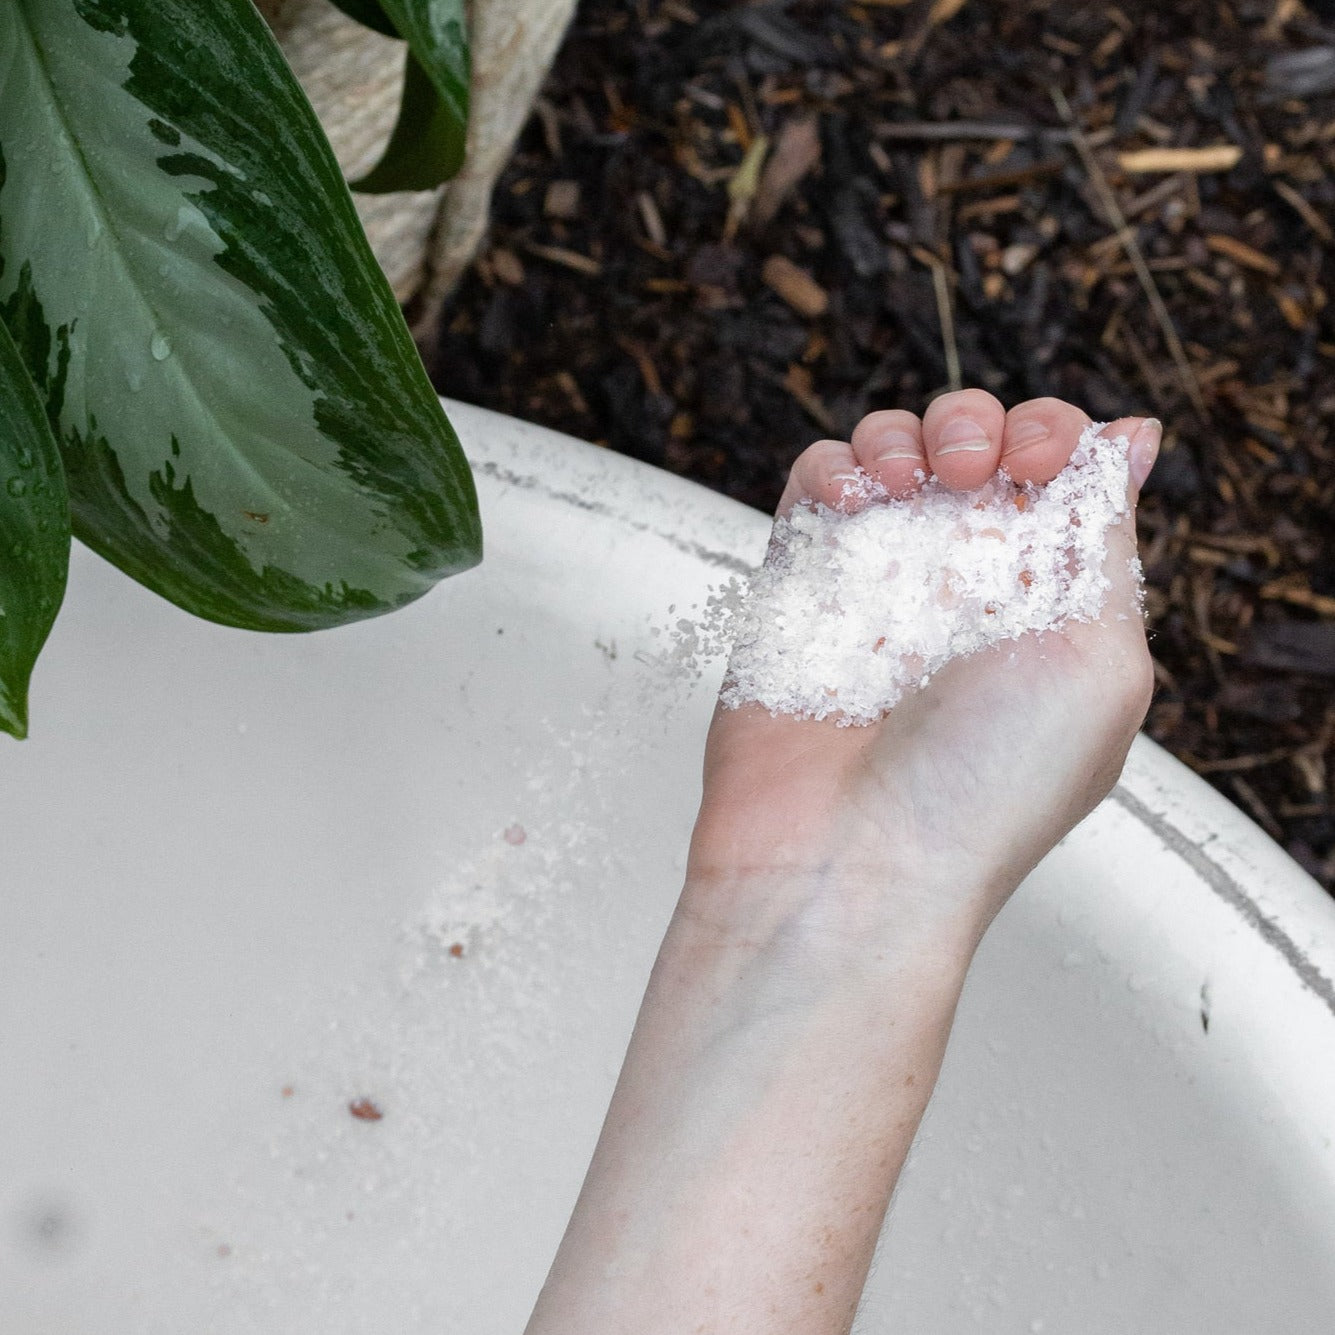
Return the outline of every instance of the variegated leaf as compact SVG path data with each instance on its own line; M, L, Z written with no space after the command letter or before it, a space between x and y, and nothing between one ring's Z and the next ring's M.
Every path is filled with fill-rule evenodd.
M430 189L455 175L463 163L469 111L471 71L464 0L377 0L409 45L400 113L381 161L352 188L366 192Z
M392 22L385 13L378 0L332 0L335 6L353 19L386 36L395 37L399 35Z
M76 535L150 587L202 617L260 630L314 629L384 612L411 600L480 557L480 534L471 476L387 285L367 245L333 156L308 104L251 0L8 0L0 9L0 307L58 426Z
M0 728L21 739L27 734L29 682L32 670L57 614L64 593L70 550L70 523L64 478L58 451L40 399L5 325L0 321Z

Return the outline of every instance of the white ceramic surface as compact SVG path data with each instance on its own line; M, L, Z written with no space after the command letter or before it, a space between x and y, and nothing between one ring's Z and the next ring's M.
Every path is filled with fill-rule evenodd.
M764 551L764 518L687 483L535 428L457 405L451 410L479 474L488 560L399 615L312 637L266 637L221 629L185 616L78 549L67 604L37 675L31 742L0 745L0 1328L4 1335L350 1335L520 1332L577 1190L681 871L714 679L682 684L653 664L664 642L651 633ZM1299 1332L1329 1330L1335 1301L1335 909L1315 885L1231 807L1149 742L1140 741L1117 793L1038 870L995 924L971 976L943 1077L899 1191L860 1322L863 1332ZM348 1112L363 1097L384 1114L370 1122Z

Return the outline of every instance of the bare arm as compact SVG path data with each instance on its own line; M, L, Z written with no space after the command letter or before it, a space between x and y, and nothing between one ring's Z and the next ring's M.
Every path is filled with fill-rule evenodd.
M971 948L968 936L865 941L830 936L815 902L755 881L686 889L657 961L593 1165L562 1248L529 1328L530 1335L582 1332L797 1332L836 1335L851 1324L894 1184L936 1077ZM802 887L815 896L840 893L838 884Z
M1111 789L1148 704L1151 674L1136 589L1134 522L1129 515L1108 535L1108 594L1100 620L1019 638L952 664L866 729L775 717L754 706L716 714L706 754L705 791L683 894L654 969L606 1123L574 1215L528 1329L528 1335L659 1335L686 1333L844 1335L850 1328L891 1193L935 1081L966 972L983 931L1025 873ZM1042 399L1005 413L990 395L969 391L935 400L924 424L905 413L872 414L848 443L822 442L799 459L786 497L838 497L840 478L857 465L901 489L928 464L949 486L974 486L1004 459L1013 478L1045 482L1063 466L1088 418L1070 405ZM1158 446L1158 423L1128 420L1110 431L1130 437L1132 502ZM926 454L918 462L904 454L915 437Z

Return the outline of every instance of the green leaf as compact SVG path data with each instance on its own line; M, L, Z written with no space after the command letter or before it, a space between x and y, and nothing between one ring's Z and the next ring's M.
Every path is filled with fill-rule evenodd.
M0 12L0 307L58 429L76 536L144 583L201 617L259 630L308 630L371 616L412 601L444 576L477 563L481 540L472 479L390 291L372 255L327 140L251 0L7 0Z
M396 37L400 35L380 4L377 0L332 0L333 4L351 18L386 36Z
M463 0L379 0L409 46L399 117L381 161L352 188L369 193L433 188L457 173L464 157L468 121L471 68Z
M455 175L463 162L464 138L453 116L410 48L406 54L403 92L399 116L388 144L379 162L362 178L351 183L353 190L369 193L432 189Z
M0 322L0 728L21 739L27 735L28 687L32 669L54 622L64 594L70 552L70 521L63 469L40 397L4 324Z

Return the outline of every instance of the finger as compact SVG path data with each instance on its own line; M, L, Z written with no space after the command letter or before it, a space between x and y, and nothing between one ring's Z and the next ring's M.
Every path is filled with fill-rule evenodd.
M911 412L896 409L876 411L865 416L854 430L851 443L858 463L869 475L884 486L891 496L904 498L919 489L929 472L923 437L921 420Z
M929 462L935 475L948 486L957 489L970 489L980 486L994 474L1000 460L1005 423L1005 409L993 395L977 388L944 394L932 402L924 415L923 436Z
M776 512L779 517L786 517L795 505L802 501L816 502L832 508L846 509L843 492L852 484L856 484L861 476L851 443L829 439L816 442L804 450L793 464Z
M1044 484L1050 481L1065 467L1083 432L1091 423L1091 419L1078 407L1059 399L1049 397L1030 400L1011 409L1006 416L1002 453L1000 465L1016 483Z

